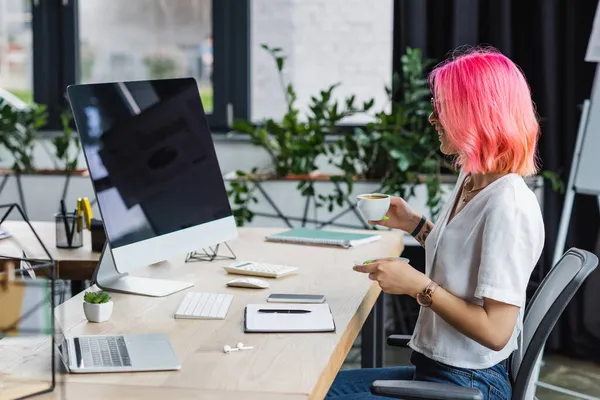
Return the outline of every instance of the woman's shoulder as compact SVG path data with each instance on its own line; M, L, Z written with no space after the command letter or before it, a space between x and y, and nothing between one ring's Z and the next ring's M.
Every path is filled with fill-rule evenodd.
M500 179L490 192L486 204L486 213L498 213L507 215L526 214L536 219L542 219L540 204L535 194L522 177L516 174L510 174Z
M543 248L545 239L545 229L543 217L539 202L535 194L528 186L522 177L515 175L506 178L495 187L493 195L489 197L484 212L484 225L486 230L495 231L510 228L513 236L519 240L522 244L538 251Z

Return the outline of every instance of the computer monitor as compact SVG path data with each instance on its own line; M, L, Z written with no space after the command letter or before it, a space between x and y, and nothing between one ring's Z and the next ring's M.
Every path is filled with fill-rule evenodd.
M132 277L128 273L137 268L178 257L185 257L186 253L215 245L236 238L237 231L196 81L192 78L69 85L67 91L107 238L107 243L95 275L95 283L103 289L154 296L162 296L190 287L193 283Z

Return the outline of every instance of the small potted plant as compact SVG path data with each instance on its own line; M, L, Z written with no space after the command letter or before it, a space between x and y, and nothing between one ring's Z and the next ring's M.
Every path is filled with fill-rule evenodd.
M99 292L86 292L84 295L84 300L83 307L85 315L88 321L98 323L107 321L111 316L113 308L113 303L109 294L101 291Z

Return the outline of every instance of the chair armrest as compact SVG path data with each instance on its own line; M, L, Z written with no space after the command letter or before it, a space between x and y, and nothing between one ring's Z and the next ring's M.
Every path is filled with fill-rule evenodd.
M428 399L435 400L479 400L483 399L482 393L477 389L458 386L453 384L415 381L403 381L384 380L372 382L371 390L371 394L382 396L407 400L424 400Z
M387 339L387 343L389 346L398 347L407 347L408 343L412 337L411 335L389 335Z

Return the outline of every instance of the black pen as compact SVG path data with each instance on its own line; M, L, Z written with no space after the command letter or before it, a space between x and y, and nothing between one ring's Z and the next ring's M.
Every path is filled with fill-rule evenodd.
M67 213L64 199L60 199L61 212L66 236L67 236L68 247L70 248L72 245L72 234L69 228L68 219L68 215Z
M274 313L295 314L303 314L312 312L310 310L296 309L288 310L290 309L259 309L258 312L261 313Z

